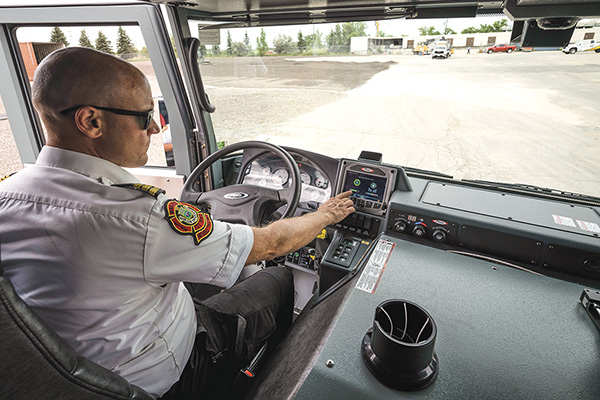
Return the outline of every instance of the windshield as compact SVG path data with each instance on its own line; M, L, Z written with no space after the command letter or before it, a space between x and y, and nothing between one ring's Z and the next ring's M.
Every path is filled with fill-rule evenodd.
M222 145L247 140L260 140L317 152L333 157L357 158L362 150L381 152L385 163L438 172L462 179L527 184L600 197L598 110L600 106L600 48L597 44L600 33L600 20L582 20L565 48L528 48L510 42L512 23L503 17L479 17L442 20L402 20L226 29L205 29L209 23L190 21L190 31L201 38L200 59L201 74L209 97L216 110L211 116L217 141ZM149 165L173 165L167 112L160 114L163 138L157 137L149 155ZM143 41L137 40L137 27L126 27L140 52L131 61L149 76L158 108L164 105ZM21 46L49 40L51 27L38 34L36 28L19 28ZM97 35L94 27L64 27L73 46L86 28L92 38ZM18 154L6 146L5 157L18 163ZM0 105L0 127L11 136ZM13 172L18 168L9 163L2 166L1 175ZM116 27L102 27L114 40L118 33ZM446 54L433 58L442 49Z
M456 20L389 21L377 32L375 23L348 23L220 30L220 45L202 47L201 72L211 101L217 108L212 117L217 139L228 144L244 140L261 140L318 152L331 156L357 158L362 149L383 153L383 162L441 172L458 178L528 184L600 196L600 134L597 111L600 107L600 55L590 51L568 56L557 48L528 48L488 54L485 47L510 41L510 21L500 18L493 19L473 18ZM452 56L446 59L431 59L426 44L428 39L445 39L452 45ZM572 40L593 32L599 36L600 27L576 30ZM471 32L484 25L500 27L498 32Z

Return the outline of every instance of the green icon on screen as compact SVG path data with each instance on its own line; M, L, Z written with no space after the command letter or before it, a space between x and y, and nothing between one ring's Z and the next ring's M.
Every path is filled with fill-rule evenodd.
M356 186L360 186L361 182L360 179L355 179L354 181L354 185Z

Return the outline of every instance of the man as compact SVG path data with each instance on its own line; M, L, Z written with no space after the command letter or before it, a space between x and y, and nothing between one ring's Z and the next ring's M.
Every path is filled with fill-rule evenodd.
M166 198L159 189L132 185L138 181L121 167L137 167L145 165L151 136L160 130L152 116L153 100L148 80L136 67L115 57L86 48L65 48L52 53L38 66L32 87L33 101L47 129L47 143L35 164L0 183L0 254L6 276L11 280L19 295L65 339L76 351L159 397L177 382L170 394L194 393L204 398L221 394L227 387L211 387L216 384L230 386L239 367L252 358L270 336L275 343L291 320L293 285L291 274L283 268L268 268L220 294L195 305L181 281L208 283L228 288L237 281L243 266L285 254L310 242L325 226L340 221L354 210L348 193L329 199L313 214L279 221L261 229L215 221L190 205Z

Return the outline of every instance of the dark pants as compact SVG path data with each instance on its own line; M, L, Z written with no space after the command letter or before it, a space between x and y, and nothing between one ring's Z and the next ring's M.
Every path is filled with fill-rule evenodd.
M241 369L244 369L268 340L268 349L272 351L292 322L294 289L292 273L282 267L271 267L260 271L232 287L203 301L194 299L198 324L196 337L192 354L179 380L162 399L222 399L231 397L231 390Z

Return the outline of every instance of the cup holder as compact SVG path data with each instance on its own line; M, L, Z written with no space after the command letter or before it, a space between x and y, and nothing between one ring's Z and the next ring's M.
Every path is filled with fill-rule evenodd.
M416 304L408 301L395 299L386 301L378 305L375 312L373 327L369 329L363 338L362 349L363 360L370 371L383 383L393 388L403 390L420 390L434 382L438 374L438 359L434 351L437 329L433 318L422 308Z

